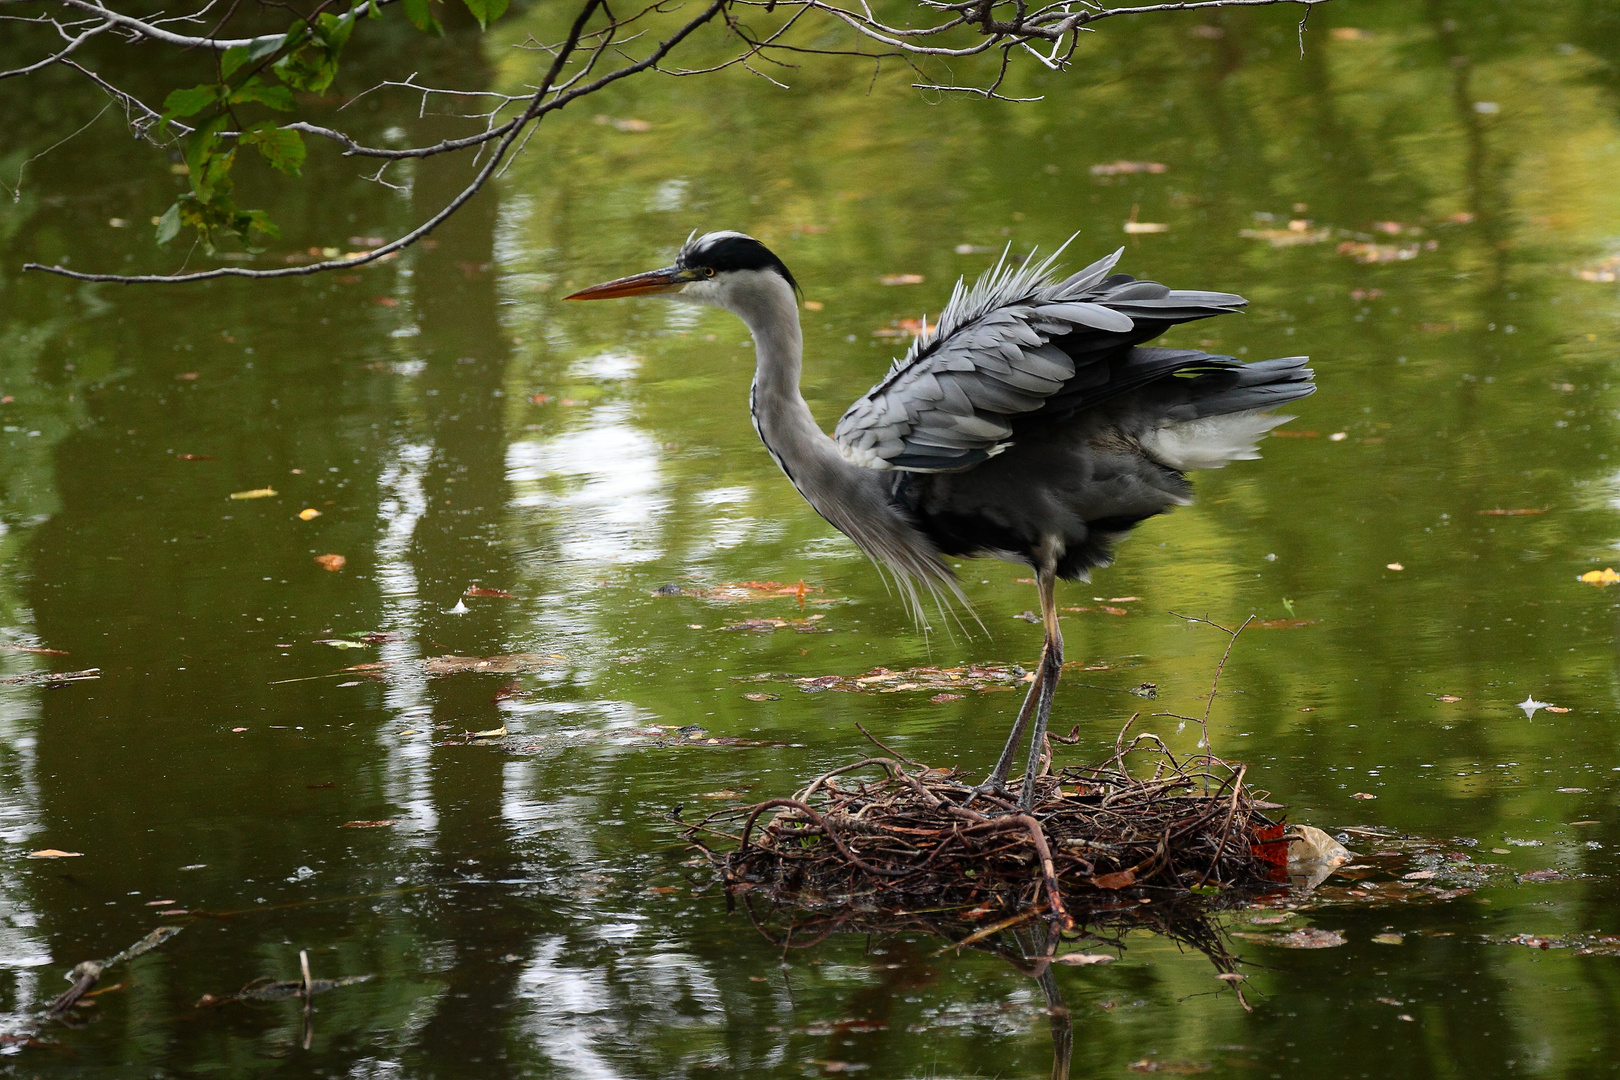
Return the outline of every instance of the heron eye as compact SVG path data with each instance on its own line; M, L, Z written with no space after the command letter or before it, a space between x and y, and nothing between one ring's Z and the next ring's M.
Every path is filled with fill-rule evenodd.
M705 277L711 278L715 276L716 272L713 268L704 268L703 272Z

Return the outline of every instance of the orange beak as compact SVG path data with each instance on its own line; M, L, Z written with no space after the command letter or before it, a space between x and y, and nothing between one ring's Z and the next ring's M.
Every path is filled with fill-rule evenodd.
M693 278L688 272L671 267L616 279L589 287L567 296L566 300L594 300L658 294L676 291Z

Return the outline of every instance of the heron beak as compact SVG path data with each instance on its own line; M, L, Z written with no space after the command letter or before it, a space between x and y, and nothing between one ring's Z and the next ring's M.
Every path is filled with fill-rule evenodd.
M625 277L592 286L567 296L566 300L594 300L666 293L677 291L693 277L687 272L671 267Z

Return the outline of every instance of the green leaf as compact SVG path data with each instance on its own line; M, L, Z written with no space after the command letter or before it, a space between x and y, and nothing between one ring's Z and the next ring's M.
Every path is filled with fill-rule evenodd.
M216 85L200 85L189 89L177 89L169 93L164 101L165 119L177 117L191 117L215 104L219 100L223 87Z
M178 233L181 227L180 205L177 201L169 207L159 220L156 229L156 240L159 245L167 245Z
M243 235L247 235L249 231L258 232L268 237L275 238L280 236L279 227L272 221L267 212L260 210L252 210L239 215L246 220L245 226L241 231Z
M336 60L338 53L347 42L354 29L356 9L342 16L327 14L320 15L314 28L316 35L326 46L331 59Z
M254 127L243 133L240 140L243 144L255 146L267 162L277 170L290 175L297 175L306 158L307 150L299 133L265 123Z
M487 28L488 24L498 18L508 8L508 0L463 0L467 8L479 22L481 26Z
M229 190L229 172L234 160L235 148L223 151L218 132L225 126L228 116L221 114L203 124L185 139L185 158L192 190L197 199L204 203L212 202L217 190Z
M436 35L442 36L442 27L432 13L430 9L430 0L403 0L404 9L408 20L419 30Z
M226 50L221 61L222 74L227 79L244 65L257 62L274 53L285 45L289 38L287 34L263 35L252 39L250 45L245 47L239 46Z
M289 87L265 84L255 75L233 93L229 99L232 104L240 104L248 102L259 102L279 111L291 111L296 107L292 92Z
M296 22L297 32L289 31L287 40L303 42L277 62L273 67L279 78L290 87L312 93L324 93L337 74L339 56L353 29L353 18L322 15L308 30L307 39L304 25Z
M221 69L222 77L227 79L251 59L247 47L236 46L226 50L221 58Z

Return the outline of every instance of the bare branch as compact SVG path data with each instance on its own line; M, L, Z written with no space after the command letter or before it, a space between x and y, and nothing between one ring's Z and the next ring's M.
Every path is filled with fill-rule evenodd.
M155 41L187 48L201 48L220 51L235 47L252 47L260 38L225 39L192 36L176 34L161 27L114 11L93 0L56 0L64 5L86 11L104 20L107 25L116 26L139 36ZM285 35L267 35L278 38Z
M86 273L55 265L25 263L23 271L38 270L77 280L131 284L191 282L226 277L262 279L309 275L332 269L356 267L385 258L427 236L481 190L529 123L592 90L584 87L567 96L543 101L576 47L585 24L602 0L587 0L566 41L527 108L471 182L435 215L404 236L355 258L335 259L305 265L265 270L231 266L186 274L158 275L129 275ZM603 76L590 86L600 86L653 66L681 42L720 13L729 0L713 0L705 10L685 24L641 61Z
M67 46L59 52L26 67L0 72L0 79L27 75L61 61L91 38L111 28L113 24L109 22L103 22L92 27L70 40Z

